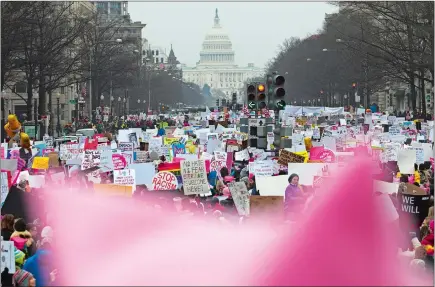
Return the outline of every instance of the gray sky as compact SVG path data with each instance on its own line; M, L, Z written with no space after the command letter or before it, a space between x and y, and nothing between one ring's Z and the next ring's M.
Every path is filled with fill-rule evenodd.
M287 38L294 37L304 37L310 33L314 33L321 28L324 20L325 13L337 12L338 8L323 2L276 2L272 3L266 2L129 2L129 12L133 21L140 21L148 25L143 30L142 36L148 39L151 45L166 47L168 52L172 43L175 54L180 62L192 67L199 59L199 54L205 35L212 27L216 8L218 8L222 28L226 30L233 45L233 49L236 53L235 60L237 64L242 66L252 62L261 67L276 54L279 45Z

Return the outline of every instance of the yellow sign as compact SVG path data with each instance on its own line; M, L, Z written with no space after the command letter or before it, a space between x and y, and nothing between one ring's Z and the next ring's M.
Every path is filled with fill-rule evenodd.
M93 185L95 193L104 195L119 196L132 197L133 191L133 187L131 186L122 185L108 184L100 184L94 183L94 185Z
M35 157L33 161L32 168L35 169L44 169L44 170L49 168L49 158L47 157Z
M164 137L164 145L166 145L170 146L174 143L179 142L180 138L172 138Z

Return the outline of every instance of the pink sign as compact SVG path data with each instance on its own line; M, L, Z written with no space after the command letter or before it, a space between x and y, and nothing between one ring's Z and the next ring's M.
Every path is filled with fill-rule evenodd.
M125 160L124 156L117 154L113 154L112 157L113 164L114 168L114 170L120 170L125 168L127 164L126 159Z
M153 186L153 190L173 190L177 189L178 185L178 182L176 177L173 173L164 171L157 173L153 178L152 182Z
M328 149L326 149L323 147L312 147L310 150L310 160L314 160L319 161L326 162L330 163L335 162L335 155L333 151Z
M4 147L0 147L0 157L1 159L5 159L5 151Z

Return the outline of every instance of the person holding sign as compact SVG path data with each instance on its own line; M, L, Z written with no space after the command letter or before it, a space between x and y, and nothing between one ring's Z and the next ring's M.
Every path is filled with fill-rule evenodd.
M291 212L299 212L303 207L305 203L305 196L303 193L301 186L299 184L299 176L296 174L291 174L289 178L288 179L289 184L285 191L284 210L286 214L286 215Z

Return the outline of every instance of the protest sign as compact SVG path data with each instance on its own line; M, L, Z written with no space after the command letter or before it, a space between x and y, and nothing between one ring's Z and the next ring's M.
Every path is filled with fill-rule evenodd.
M107 195L123 196L128 197L132 197L133 193L133 187L131 186L126 185L106 184L102 184L94 183L93 187L96 194Z
M7 172L1 172L1 205L0 207L4 205L3 204L9 192L8 179L8 177Z
M81 166L81 170L85 170L89 169L93 167L97 167L100 163L100 161L101 151L94 149L96 150L85 150L84 153L84 157Z
M32 168L35 169L44 169L44 170L49 168L49 158L47 157L35 157L33 161Z
M254 174L256 178L263 177L268 177L273 176L274 172L274 169L273 162L269 161L258 161L251 164L250 172Z
M155 190L173 190L177 189L178 185L178 182L176 177L173 173L164 171L160 172L159 172L153 177L152 182L152 189Z
M113 174L114 176L114 184L117 185L135 185L135 170L131 169L125 169L123 170L114 170Z
M57 152L52 152L48 154L49 162L49 166L52 167L58 167L59 165L59 157Z
M248 149L245 149L239 152L235 152L235 161L248 161L250 158L249 154Z
M227 184L230 190L231 194L239 216L249 216L250 212L250 201L249 199L250 195L248 191L244 182L236 182L234 181Z
M226 158L225 161L221 160L212 160L210 163L210 171L215 171L219 173L220 173L220 170L224 167L226 167Z
M156 170L154 164L150 162L148 163L135 163L129 164L128 168L135 171L135 174L139 175L135 180L135 184L140 185L150 185L155 174L156 174Z
M144 163L148 161L149 157L149 152L147 151L136 151L135 154L136 156L134 160L135 163Z
M43 140L46 146L46 148L53 148L53 137L49 136L45 136L44 135Z
M423 147L411 147L413 148L408 148L415 151L416 155L416 159L415 163L419 164L424 163L425 159L424 161L424 151Z
M185 195L198 194L203 194L211 192L209 186L207 179L205 164L204 160L200 160L192 161L185 160L180 163L181 169L181 173L183 181L183 187Z
M100 163L99 165L101 172L108 172L113 170L114 168L114 166L112 158L112 151L110 150L102 150L100 156Z
M123 152L133 152L134 148L134 144L131 142L120 142L118 145L118 149L122 150L120 151Z
M122 153L124 154L112 154L113 169L115 170L119 170L124 169L127 165L127 161L125 157L123 156L127 153Z
M184 154L186 153L186 149L185 144L179 143L173 143L172 146L173 156L176 157L176 155L180 154Z
M226 161L227 159L227 153L222 151L215 151L214 154L215 160L222 161Z
M403 149L398 151L398 162L397 162L399 169L400 173L405 174L414 174L414 163L416 163L416 152L413 150L407 149Z
M13 275L16 271L15 262L15 253L14 242L12 241L1 241L1 272L3 272L7 267L8 269L8 273Z
M406 220L411 220L411 222L415 223L415 227L420 226L424 219L426 218L430 204L430 195L425 194L424 190L421 189L411 184L406 184L406 193L400 193L400 205L401 203L399 215ZM414 194L411 194L417 189L421 191Z
M302 163L305 161L305 157L301 156L283 149L282 151L281 149L280 155L278 160L278 164L286 166L290 163L294 162L295 163Z

